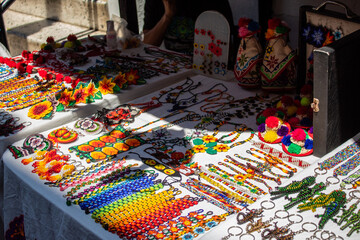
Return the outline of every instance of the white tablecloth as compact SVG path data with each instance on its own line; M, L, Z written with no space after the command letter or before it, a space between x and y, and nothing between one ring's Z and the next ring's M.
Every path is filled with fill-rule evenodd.
M101 225L96 223L76 205L67 206L63 197L64 192L60 192L58 188L51 188L44 184L44 181L40 180L36 174L31 173L32 167L22 165L19 158L15 160L8 149L3 156L4 165L5 187L4 191L5 195L4 217L5 229L7 229L9 222L15 217L24 213L24 223L26 236L31 239L119 239L116 235L110 233L102 229ZM245 98L250 96L254 96L257 91L246 91L240 88L235 81L225 82L202 76L195 76L191 78L196 82L201 82L201 86L191 92L196 93L200 93L219 83L223 84L228 88L228 92L237 99ZM203 166L210 163L216 164L228 155L241 154L251 147L250 143L245 143L226 152L218 153L215 155L210 155L203 153L196 154L192 159ZM150 121L167 115L172 106L171 104L165 104L160 108L155 109L145 113L141 114L131 126L133 127L141 126ZM219 239L226 235L227 226L234 224L232 216L228 220L212 231L204 235L200 235L199 238L208 239ZM182 137L190 133L195 123L191 122L184 122L167 130L173 135ZM201 208L208 212L210 210L217 214L225 213L225 211L209 203L203 201L190 210ZM238 121L245 124L249 127L256 129L255 115L245 118ZM132 101L133 103L146 102L154 96L158 96L159 92L156 92ZM76 141L73 145L77 145L96 137L87 136ZM200 113L200 109L201 103L187 109L188 110ZM134 162L140 163L139 159L134 155L129 155L129 163ZM318 159L313 156L302 158L310 163L314 163ZM146 146L142 146L133 150L145 156L150 157L142 151ZM182 195L194 195L178 185L174 184L182 191ZM240 139L245 139L250 136L250 132L241 133ZM225 127L219 130L221 134L231 132ZM62 151L66 153L68 145L60 145ZM51 131L49 130L41 133L45 136ZM14 143L14 145L20 146L22 141ZM299 173L298 175L303 176L301 169L298 169ZM259 141L256 135L253 140ZM141 168L148 168L145 164ZM165 175L158 176L163 179ZM280 145L274 147L280 149ZM183 177L183 181L186 181L186 177ZM118 156L127 155L125 153ZM69 123L68 126L74 123ZM276 184L272 185L273 188Z

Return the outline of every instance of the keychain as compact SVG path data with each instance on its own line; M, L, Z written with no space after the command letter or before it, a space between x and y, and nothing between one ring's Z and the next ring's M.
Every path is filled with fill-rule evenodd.
M271 201L267 200L260 202L260 209L253 209L248 211L247 213L239 212L237 216L237 221L238 225L240 225L250 221L251 222L253 223L255 218L262 217L264 216L262 214L264 210L270 210L274 208L275 207L275 203ZM269 203L272 205L266 208L265 203Z
M220 239L223 240L227 240L231 238L233 236L239 236L243 233L243 229L241 227L237 226L231 226L233 227L229 227L227 231L228 233L228 235Z

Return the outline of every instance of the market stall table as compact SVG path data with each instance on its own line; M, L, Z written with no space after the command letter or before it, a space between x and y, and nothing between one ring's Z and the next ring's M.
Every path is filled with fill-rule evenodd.
M151 146L160 146L165 143L169 149L174 148L183 151L190 148L194 152L191 162L199 164L200 169L215 165L223 159L238 154L245 156L254 143L259 141L258 136L246 127L257 129L254 110L248 108L253 104L257 104L257 111L268 107L271 102L272 98L264 98L260 101L256 90L249 91L240 88L235 81L225 82L202 76L197 75L164 89L129 102L133 104L147 102L153 98L164 104L160 107L150 110L135 118L134 123L129 123L130 128L137 131L130 133L145 140L141 145L117 155L116 160L126 156L126 164L138 164L140 169L155 170L149 165L144 164L147 158L155 158L145 150ZM16 159L9 150L3 154L5 183L5 208L4 217L6 229L16 216L23 216L26 237L41 239L69 239L73 238L92 239L118 239L118 236L107 231L76 205L67 206L64 196L66 191L59 191L59 187L50 187L35 174L32 164L24 165L20 161L31 156L26 156ZM217 147L212 147L208 146L209 152L195 151L191 146L180 146L179 142L189 136L195 146L197 141L194 134L199 130L199 123L211 126L207 129L212 136L218 136L222 140L230 137L234 141L225 141ZM59 144L60 151L67 155L70 145L72 150L71 157L83 166L88 167L97 163L100 157L79 151L80 146L87 146L89 140L100 137L102 133L98 135L81 137L72 145ZM170 181L172 185L182 192L175 199L181 199L187 195L198 197L183 186L191 178L183 174L181 178L173 177L167 171L155 171L159 174L158 178L165 184ZM215 206L206 201L201 201L189 209L185 209L181 215L200 209L205 213L211 210L213 215L227 214L225 210ZM224 125L213 134L215 123L229 117L226 121L235 122L235 126L241 126L243 130L234 136L233 126ZM286 165L282 167L288 167L302 176L302 166ZM316 162L317 158L309 156L302 158L301 162L310 164ZM233 98L242 100L236 105L229 105L225 103ZM273 188L279 184L269 180L266 186ZM209 233L199 234L199 238L207 238ZM70 128L74 128L74 121L65 125ZM237 117L225 113L237 111ZM24 140L14 143L14 146L21 146ZM43 136L47 136L51 130L42 132ZM212 115L211 113L219 108L218 114ZM262 200L263 196L259 195L256 203ZM174 143L169 139L177 139L178 143ZM218 147L230 146L225 150ZM228 220L224 223L220 223L219 229L225 224ZM75 153L84 159L79 160ZM273 147L281 150L280 145ZM145 133L137 135L138 131ZM164 186L167 191L169 186ZM111 144L107 147L115 146Z

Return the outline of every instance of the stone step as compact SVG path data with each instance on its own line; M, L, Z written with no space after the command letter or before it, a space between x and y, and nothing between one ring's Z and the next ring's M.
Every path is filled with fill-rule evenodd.
M23 50L27 50L31 51L36 50L40 50L41 43L45 43L48 36L53 36L56 41L60 41L65 40L69 34L75 34L78 38L85 37L89 34L92 35L104 35L105 32L91 29L66 23L29 15L13 11L9 9L3 15L5 27L7 31L7 38L9 45L11 56L18 56Z
M106 31L106 22L109 18L108 1L106 0L17 0L11 5L10 9L14 11L39 17L67 23L97 30Z

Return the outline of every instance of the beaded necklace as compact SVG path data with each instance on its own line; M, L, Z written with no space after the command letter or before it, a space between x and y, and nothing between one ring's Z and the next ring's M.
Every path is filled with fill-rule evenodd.
M117 171L121 171L122 167L125 162L125 158L121 160L120 159L116 160L114 160L110 158L109 158L102 161L96 163L85 169L75 172L72 174L62 178L52 184L49 184L50 187L60 187L60 190L63 191L69 187L89 181L89 182L94 178L110 171L116 170ZM128 165L128 167L137 166L137 164L132 164L134 165ZM100 178L97 180L101 180ZM94 180L95 184L96 180Z
M180 53L167 51L156 47L150 46L152 47L144 47L145 53L150 55L153 56L168 59L174 62L174 64L176 64L181 66L184 68L191 69L192 67L191 57Z
M220 126L225 124L226 122L222 121L215 129L215 132L211 135L205 135L201 138L197 138L193 140L194 147L191 149L192 155L196 153L203 153L205 152L212 155L217 154L217 152L226 152L233 147L241 145L249 141L253 138L255 134L253 131L242 124L238 127L232 132L226 135L221 136L219 139L215 137L218 134ZM251 132L250 136L246 139L241 141L234 142L239 138L240 134L249 130ZM225 138L236 134L231 140L222 140ZM230 146L226 145L232 143Z
M13 79L17 76L17 71L14 70L8 66L4 64L1 64L0 67L0 82L3 82L8 80Z
M4 136L6 137L17 132L28 126L32 124L29 122L19 123L21 124L16 123L21 119L17 117L15 118L13 118L11 114L6 111L2 109L0 109L0 136Z

